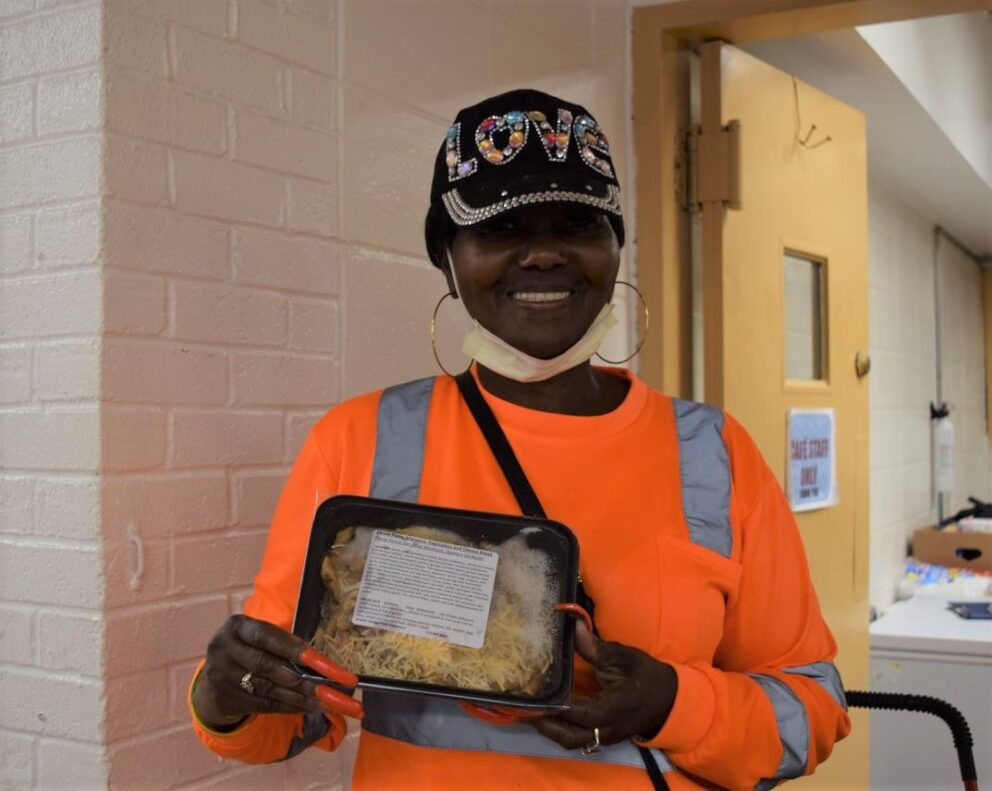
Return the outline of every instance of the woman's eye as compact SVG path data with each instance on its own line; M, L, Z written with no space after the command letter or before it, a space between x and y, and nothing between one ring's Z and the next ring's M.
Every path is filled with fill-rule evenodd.
M503 220L493 220L484 224L479 227L479 231L484 235L489 236L503 236L515 234L519 229L519 224L507 218Z
M594 215L581 215L567 218L564 225L565 230L573 232L590 230L598 226L598 218Z

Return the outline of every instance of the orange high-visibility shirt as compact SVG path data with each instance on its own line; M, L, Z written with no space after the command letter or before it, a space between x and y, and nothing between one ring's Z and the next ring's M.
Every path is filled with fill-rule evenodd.
M624 370L606 369L631 381L624 403L606 415L586 417L537 412L499 399L483 390L549 517L567 524L579 539L582 580L596 604L596 621L603 638L635 646L672 665L678 674L678 695L666 724L649 745L663 749L680 771L665 773L671 790L702 788L691 776L728 788L748 788L775 775L783 753L772 703L749 673L759 672L783 682L806 707L809 735L807 772L812 772L851 727L846 712L812 679L780 670L833 659L837 648L819 610L798 531L782 491L749 436L730 416L725 419L723 433L732 474L730 514L734 544L729 558L690 541L682 510L677 437L672 401ZM253 594L244 607L248 615L291 629L315 505L333 494L368 495L375 445L379 391L350 400L330 410L314 427L292 469L276 511ZM590 789L652 789L645 770L610 764L420 747L363 731L352 783L354 789ZM519 513L517 502L452 378L437 378L429 412L420 503L485 511ZM257 715L232 734L214 734L193 723L202 742L222 756L252 762L281 760L301 727L301 716ZM332 751L344 736L343 722L333 717L331 731L315 745Z

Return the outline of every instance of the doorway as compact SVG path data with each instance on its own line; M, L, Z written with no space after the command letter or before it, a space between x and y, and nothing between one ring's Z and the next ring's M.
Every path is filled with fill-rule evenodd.
M653 348L648 347L640 370L649 383L671 394L708 400L738 416L755 437L784 488L788 488L788 420L791 409L829 409L836 427L837 499L826 508L797 514L821 604L839 643L838 663L848 689L868 688L868 499L867 210L862 128L861 174L846 177L861 187L845 200L854 211L842 221L844 240L825 223L810 222L802 231L774 225L784 208L765 214L763 235L747 228L742 217L763 202L743 188L758 142L775 138L752 134L762 118L741 122L747 101L729 108L718 98L707 124L705 98L692 110L693 59L736 62L741 85L780 82L763 93L785 89L764 115L786 107L800 119L789 145L793 163L802 177L829 161L849 163L858 159L849 148L852 138L842 121L821 122L830 99L787 74L765 72L762 62L735 49L733 44L988 7L976 2L745 2L680 2L634 10L634 132L638 158L637 200L639 283L663 328ZM864 712L851 712L855 731L807 784L812 788L866 788L868 784L868 718ZM691 161L693 145L697 156L738 157L739 170L725 173L726 162L713 167ZM798 212L800 221L814 217L838 220L828 201L827 208ZM780 157L775 176L790 179L782 142L770 155ZM740 255L741 244L764 246L755 259ZM702 297L703 309L693 312L693 293ZM700 138L686 143L695 121Z

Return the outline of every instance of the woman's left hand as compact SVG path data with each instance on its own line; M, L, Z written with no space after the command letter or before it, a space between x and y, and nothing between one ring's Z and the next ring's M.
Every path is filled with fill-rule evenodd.
M673 668L638 649L615 642L606 642L593 635L583 622L576 623L575 644L577 653L594 667L601 690L594 697L574 699L570 708L560 714L527 720L543 735L568 749L577 749L594 742L595 728L599 728L599 740L604 745L624 741L632 737L652 739L665 723L674 701L677 688L677 677Z

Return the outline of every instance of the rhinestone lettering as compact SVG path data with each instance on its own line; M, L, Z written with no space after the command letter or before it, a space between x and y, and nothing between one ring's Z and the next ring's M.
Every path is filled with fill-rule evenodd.
M568 110L561 107L558 111L557 129L552 128L544 113L539 111L532 111L527 114L532 124L536 127L538 135L550 161L555 162L562 162L566 160L571 133L573 114Z
M598 151L608 156L610 152L608 139L602 132L598 123L588 115L580 115L575 120L573 129L580 156L589 167L609 178L614 178L614 172L609 160L597 156L595 152Z
M476 129L475 139L478 150L489 164L504 165L512 161L521 151L527 140L528 127L527 118L522 111L514 110L500 116L491 116L483 120ZM506 135L506 143L502 147L496 144L495 137L497 133Z
M477 171L479 161L474 157L464 161L461 160L460 145L460 123L456 123L447 129L446 138L446 162L449 174L449 182L453 182L471 175Z

